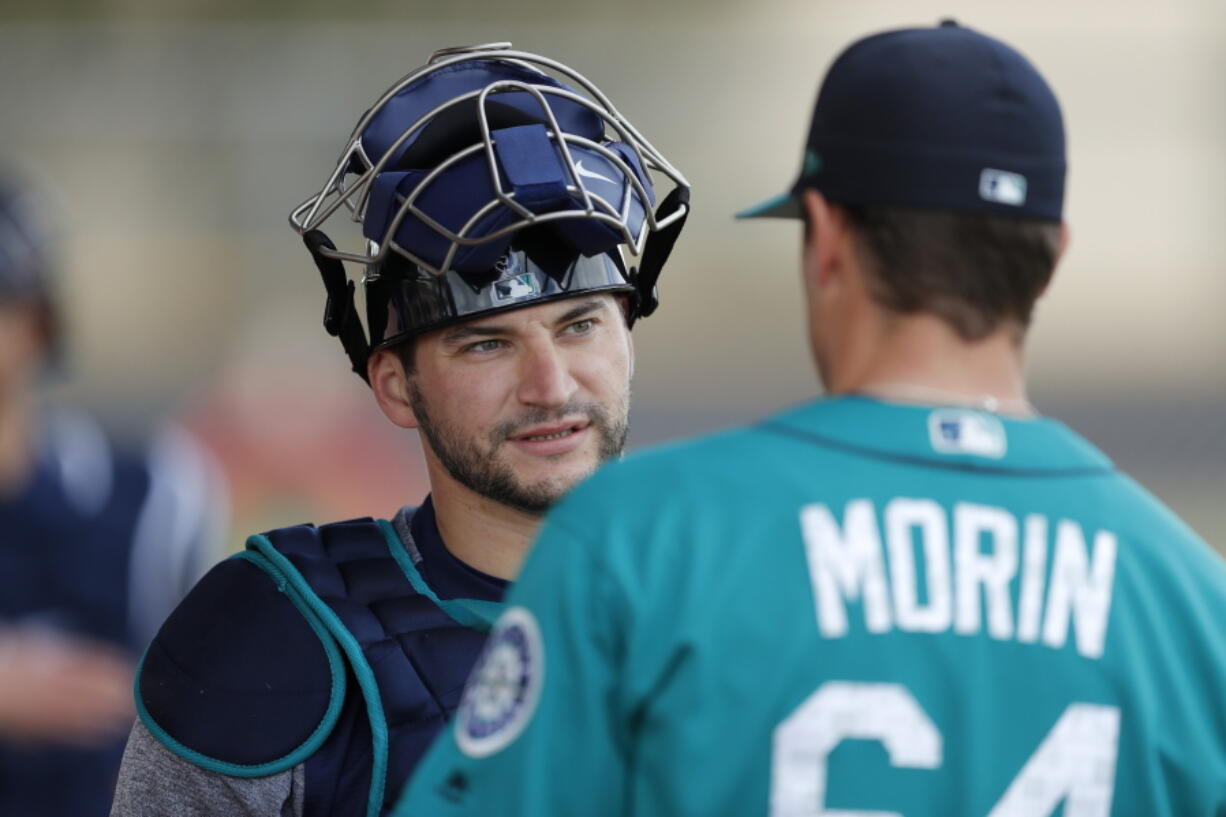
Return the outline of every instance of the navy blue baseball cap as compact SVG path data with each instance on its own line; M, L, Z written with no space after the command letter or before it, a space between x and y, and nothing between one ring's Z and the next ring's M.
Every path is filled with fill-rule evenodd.
M829 201L849 204L910 206L985 212L1041 220L1061 220L1066 170L1064 129L1059 104L1050 87L1026 57L1002 42L946 19L937 27L896 30L870 36L851 44L832 64L819 91L800 173L789 192L737 214L739 218L764 217L802 218L800 195L805 188L819 190Z

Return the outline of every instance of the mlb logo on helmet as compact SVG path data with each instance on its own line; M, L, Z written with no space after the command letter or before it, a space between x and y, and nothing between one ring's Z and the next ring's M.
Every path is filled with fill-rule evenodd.
M518 254L506 253L495 263L494 268L501 276L493 285L492 300L497 303L504 303L540 294L542 290L533 274L524 270Z
M494 300L498 302L506 302L539 294L540 289L535 278L529 272L502 279L494 283Z

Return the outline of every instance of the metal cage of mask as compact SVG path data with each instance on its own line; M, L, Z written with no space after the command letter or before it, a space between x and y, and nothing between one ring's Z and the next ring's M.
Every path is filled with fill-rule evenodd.
M469 253L465 260L462 250L505 239L524 228L569 220L603 223L620 234L617 243L628 246L635 255L643 254L648 236L687 216L688 203L657 216L648 170L659 172L679 188L689 189L687 180L614 107L598 88L572 69L548 58L511 49L509 43L438 51L428 64L395 83L358 122L345 149L323 188L294 209L289 222L300 235L319 228L342 207L349 210L352 220L362 224L370 242L365 253L323 248L325 257L376 267L392 249L437 276L455 268L466 271L488 267L501 253ZM383 111L399 97L442 72L462 64L504 64L520 76L497 80L446 99L409 122L375 157L365 143ZM551 186L533 177L532 155L518 168L526 179L507 179L506 169L519 158L540 152L541 129L528 125L504 129L503 138L518 143L504 147L492 136L491 105L505 94L529 95L537 106L545 136L554 147L567 176L565 192L577 206L562 208L557 201L520 203L530 190ZM459 149L412 181L407 190L395 190L395 211L379 200L380 188L428 126L454 109L475 100L482 141ZM470 158L483 155L492 197L474 208L458 229L444 224L427 200L440 182L457 181L454 175ZM441 258L399 241L407 218L444 239L448 246ZM599 141L560 125L560 116L574 120L576 108L586 112L619 138ZM623 193L616 205L586 182L612 167ZM585 169L574 154L578 149L607 163L598 170ZM509 212L518 217L482 233L492 214ZM586 97L535 68L550 69L584 89ZM371 235L372 198L384 217L372 220L387 226ZM576 247L591 254L608 247ZM356 168L362 170L354 180L346 178ZM448 197L455 198L455 187L449 188Z
M632 251L640 263L625 274L625 288L634 294L630 320L652 313L657 303L655 282L689 213L689 183L614 107L594 85L572 69L547 58L511 49L509 43L437 51L428 64L398 81L361 117L325 186L293 210L289 223L303 238L323 276L329 295L324 328L341 339L356 371L362 378L371 347L389 342L375 328L384 324L382 298L408 294L381 276L404 263L387 264L389 250L449 286L488 286L488 272L506 257L516 236L526 230L547 230L577 258ZM342 252L318 229L343 207L368 239L366 252ZM371 338L368 343L353 306L353 286L344 273L342 261L364 264ZM656 210L651 172L667 178L674 187ZM444 131L445 157L419 155L437 130ZM450 120L477 126L475 132L457 142L444 125ZM584 90L585 96L540 69L548 69ZM453 322L470 314L459 310L438 319ZM588 290L580 287L547 297L556 297Z

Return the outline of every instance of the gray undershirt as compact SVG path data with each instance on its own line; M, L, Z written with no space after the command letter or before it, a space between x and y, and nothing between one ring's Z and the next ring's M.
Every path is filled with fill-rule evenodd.
M124 755L110 817L216 817L221 814L236 817L299 817L303 814L305 778L303 763L283 772L260 778L237 778L206 770L179 757L166 748L138 721L132 730Z
M238 778L203 769L179 757L167 749L138 719L130 735L122 762L110 817L281 817L302 817L304 809L305 765L300 764L287 771L259 778ZM409 532L409 518L413 508L405 508L395 516L393 523L415 563L420 563L421 557Z

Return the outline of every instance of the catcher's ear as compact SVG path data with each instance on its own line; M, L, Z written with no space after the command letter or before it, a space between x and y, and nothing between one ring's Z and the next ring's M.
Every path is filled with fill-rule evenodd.
M368 360L367 371L370 385L380 409L393 424L408 429L416 429L419 425L409 395L409 377L399 356L393 350L384 348L374 352Z

